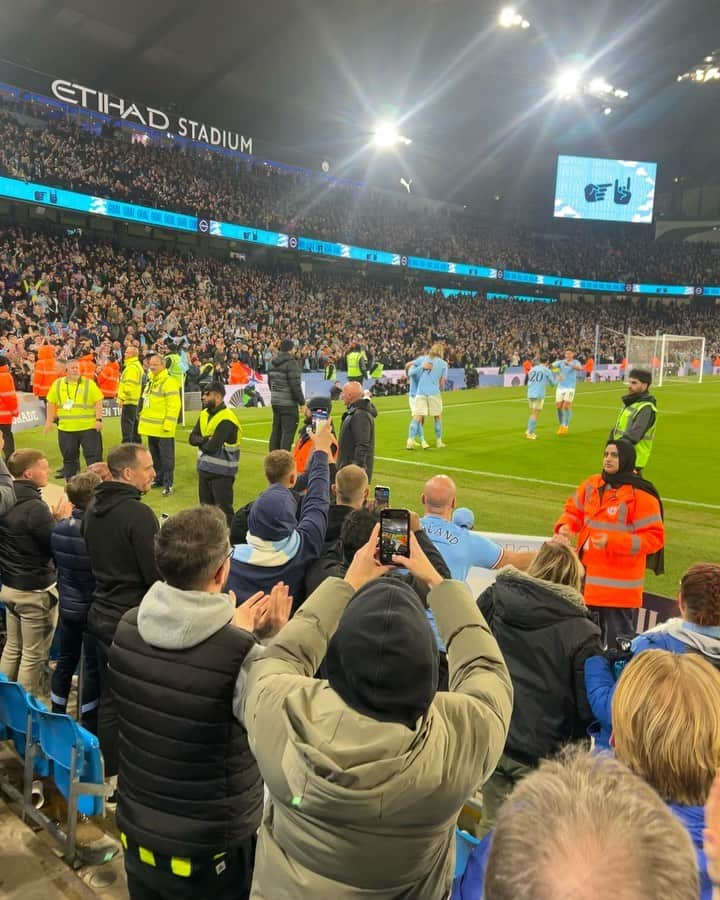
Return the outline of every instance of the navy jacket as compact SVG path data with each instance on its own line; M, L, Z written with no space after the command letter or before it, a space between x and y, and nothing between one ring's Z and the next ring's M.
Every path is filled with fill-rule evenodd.
M85 626L88 613L95 588L95 581L90 558L84 538L81 533L81 528L84 511L74 507L71 517L60 521L55 527L51 536L51 550L56 563L60 614L63 621L71 624Z

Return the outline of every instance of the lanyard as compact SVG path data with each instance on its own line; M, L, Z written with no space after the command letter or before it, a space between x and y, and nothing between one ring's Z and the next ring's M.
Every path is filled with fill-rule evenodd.
M72 396L72 400L73 404L75 403L79 389L81 385L81 376L76 384L74 395ZM69 383L67 379L63 379L66 392L67 396L67 403L71 400L69 388Z

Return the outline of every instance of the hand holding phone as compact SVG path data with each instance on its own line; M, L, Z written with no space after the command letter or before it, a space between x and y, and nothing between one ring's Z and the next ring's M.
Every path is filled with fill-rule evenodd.
M390 505L390 488L386 486L376 485L374 493L374 498L375 510L378 512L389 507Z
M392 565L395 561L392 557L410 557L410 516L408 510L387 508L380 511L380 562L384 565Z

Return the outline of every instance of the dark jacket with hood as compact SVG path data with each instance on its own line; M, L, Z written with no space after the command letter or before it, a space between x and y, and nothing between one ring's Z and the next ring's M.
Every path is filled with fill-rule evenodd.
M374 463L375 439L375 419L377 415L377 410L370 400L362 398L351 405L343 415L339 436L339 446L337 460L337 466L338 472L344 465L355 464L365 469L371 482Z
M70 517L56 524L51 537L51 546L57 569L57 582L60 612L63 622L81 626L85 625L95 589L95 579L90 558L85 541L81 533L84 511L78 508L74 508Z
M15 504L0 519L0 580L3 585L23 591L43 590L51 586L56 581L56 573L50 549L50 540L55 520L48 506L42 499L40 490L33 482L18 479L14 484Z
M119 772L117 824L132 842L161 854L198 860L230 849L255 833L261 820L263 792L259 770L249 749L246 731L233 714L233 694L242 662L256 642L253 635L230 624L235 608L232 598L225 594L181 590L158 580L149 590L138 607L125 614L118 625L110 655L111 678L119 715Z
M15 494L13 486L13 480L10 474L4 459L0 455L0 516L4 516L15 504Z
M155 562L154 539L159 529L158 521L152 509L142 503L140 491L131 484L110 480L97 486L94 499L83 518L82 533L86 542L96 580L95 593L88 617L89 630L107 644L111 644L118 621L126 611L137 606L151 585L161 578Z
M505 753L519 762L533 766L542 758L552 755L566 742L583 737L593 718L585 690L584 660L600 652L599 629L592 621L580 593L570 587L532 577L508 565L499 571L496 582L483 592L477 602L499 644L511 675L515 693L512 716Z
M300 366L294 356L287 352L281 351L272 359L268 373L268 380L271 393L271 406L276 407L294 407L304 405L305 401L302 390Z

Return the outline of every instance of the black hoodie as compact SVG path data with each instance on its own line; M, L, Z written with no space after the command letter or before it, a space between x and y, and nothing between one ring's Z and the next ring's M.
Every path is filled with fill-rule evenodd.
M152 584L161 579L155 560L154 539L159 529L158 521L153 510L141 503L141 493L137 488L124 482L108 481L97 486L93 502L85 514L82 529L96 579L96 587L88 618L88 626L94 635L108 644L112 642L117 624L124 613L138 605Z
M638 443L652 426L656 419L656 414L651 407L647 406L636 413L629 428L621 436L628 440L634 445ZM657 402L655 397L647 391L639 394L628 393L622 397L622 402L626 408L631 405L649 402L656 406ZM615 440L615 427L610 432L609 440Z

